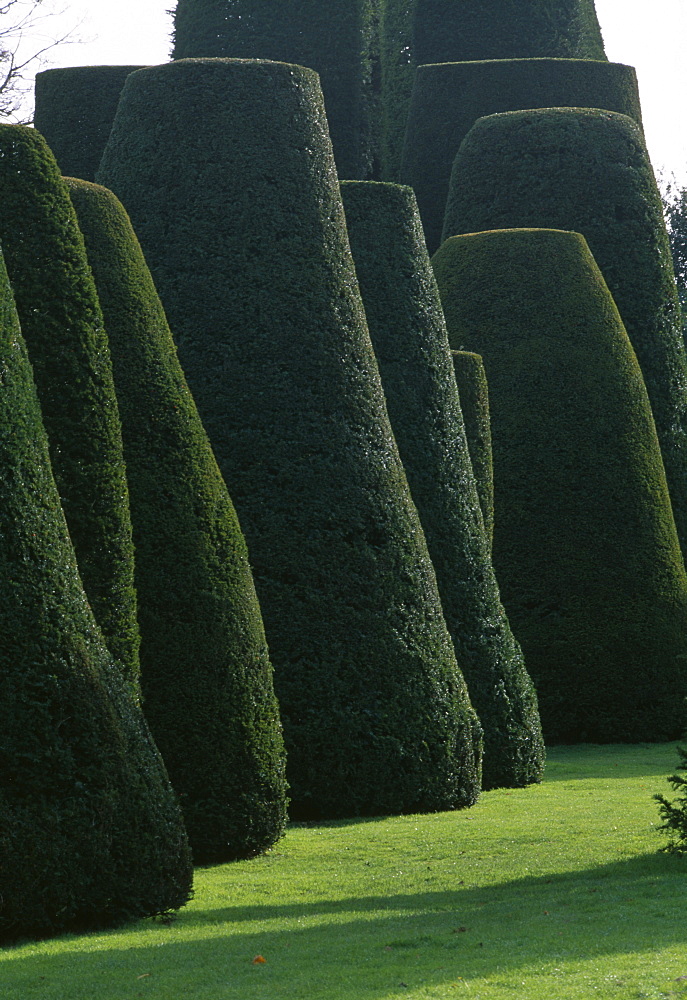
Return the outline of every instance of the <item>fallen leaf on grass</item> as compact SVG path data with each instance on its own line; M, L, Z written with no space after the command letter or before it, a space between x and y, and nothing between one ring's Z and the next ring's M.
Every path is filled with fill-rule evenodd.
M262 955L258 955L253 958L252 963L252 964L256 965L261 964L266 964L266 960Z
M678 978L674 981L683 981L687 980L687 975L682 975L684 976L676 977Z
M137 976L137 979L140 980L140 979L150 977L151 974L147 973L146 974L142 974Z

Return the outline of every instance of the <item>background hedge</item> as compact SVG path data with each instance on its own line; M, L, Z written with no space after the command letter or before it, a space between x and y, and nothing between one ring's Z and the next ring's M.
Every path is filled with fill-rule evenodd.
M181 802L196 863L214 863L251 855L272 845L283 833L286 811L283 742L264 631L243 536L178 361L166 318L129 219L114 194L99 186L68 178L68 185L94 274L112 353L115 383L120 409L136 551L136 583L141 633L141 681L146 716Z
M46 935L70 929L89 929L178 908L189 898L192 872L182 819L159 756L116 663L106 649L85 597L51 469L46 438L30 367L3 263L0 259L0 364L4 389L0 395L0 626L3 638L0 654L0 839L0 939Z
M287 749L293 816L316 817L453 808L474 801L479 785L479 733L441 612L435 578L389 424L346 237L342 206L317 75L308 69L268 61L184 60L129 76L99 176L119 194L130 213L177 339L181 361L246 535L273 662Z
M496 503L493 558L503 600L536 686L545 736L552 742L635 742L678 738L685 725L687 605L687 579L680 553L655 428L639 367L611 296L583 238L576 233L510 229L449 238L433 259L451 340L482 354L490 393Z
M473 470L488 543L490 548L493 540L494 506L493 475L493 460L487 379L481 357L473 352L461 351L451 351L453 364L465 426L467 444Z
M585 236L615 300L642 369L660 441L682 551L687 553L687 355L682 335L681 314L660 198L640 127L626 116L591 109L551 109L490 116L478 122L465 140L456 159L444 229L447 234L519 226L547 226L578 231Z
M0 239L34 373L49 442L52 466L86 594L111 653L120 661L131 683L137 685L139 635L136 614L132 536L119 416L112 377L111 360L101 312L74 211L56 163L42 136L31 127L6 125L0 128L0 196L5 209L0 215Z

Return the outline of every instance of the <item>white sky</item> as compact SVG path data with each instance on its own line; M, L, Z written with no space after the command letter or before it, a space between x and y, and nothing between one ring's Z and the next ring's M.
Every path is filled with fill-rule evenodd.
M638 74L647 141L655 170L675 174L681 185L687 185L687 0L595 0L609 59L634 65ZM62 0L63 14L50 19L45 26L56 35L81 21L75 35L84 41L63 46L53 52L45 66L113 64L154 64L167 61L170 53L172 20L167 10L175 5L175 0ZM61 0L44 0L47 6L59 4Z

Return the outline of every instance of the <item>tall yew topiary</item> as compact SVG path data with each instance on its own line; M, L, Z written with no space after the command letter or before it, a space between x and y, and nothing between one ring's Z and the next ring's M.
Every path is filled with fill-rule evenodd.
M484 729L483 787L520 786L542 779L544 751L534 689L500 601L468 448L441 304L425 246L414 194L408 187L367 182L344 182L341 186L352 253L387 402L390 419L436 572L443 609L472 701Z
M490 114L531 108L582 107L602 108L630 116L641 125L641 110L636 75L633 67L601 61L537 58L454 63L420 66L417 71L411 100L401 168L401 179L416 191L430 254L440 245L444 215L454 159L464 138L478 119Z
M487 379L481 357L473 352L461 351L451 351L453 364L465 426L467 445L473 469L488 542L491 547L493 537L494 507L493 474L493 460Z
M294 815L317 817L454 808L473 802L478 791L479 733L441 612L435 577L389 424L347 240L340 196L317 75L310 69L272 62L210 59L181 61L132 74L127 81L99 177L116 191L130 213L178 343L180 358L246 535L272 659L283 722Z
M340 177L366 178L375 171L375 136L378 96L377 24L379 0L269 0L179 0L174 13L174 58L219 57L267 59L299 64L315 69L320 76L337 167Z
M447 240L433 260L451 340L481 353L489 383L496 502L493 558L503 600L536 687L545 735L554 742L632 742L675 739L685 730L687 585L651 411L640 369L610 293L581 235L548 230L509 230L458 236Z
M0 239L37 386L56 481L86 593L110 651L120 661L132 685L137 683L139 634L136 616L132 535L118 411L113 382L110 355L101 312L74 211L56 163L41 134L27 126L0 126L0 195L4 209L0 215Z
M178 908L189 898L192 874L190 856L180 812L156 748L116 664L104 645L85 597L51 469L46 438L29 363L3 263L0 259L0 366L3 372L0 399L0 626L3 637L0 662L0 939L47 935L70 929L90 929Z
M655 419L683 553L687 552L687 354L682 336L681 315L661 202L640 127L626 116L591 109L569 108L515 112L483 118L471 129L456 159L444 226L445 235L516 226L539 226L573 230L584 234L614 298L641 367Z
M196 863L218 862L249 856L272 845L283 832L286 811L283 743L266 642L245 545L238 521L182 373L166 318L125 210L110 191L85 181L66 180L85 241L106 324L120 409L136 554L136 580L141 638L141 682L146 717L180 799Z
M142 67L134 65L107 65L48 69L36 75L34 125L47 141L59 164L62 173L88 180L94 179L113 121L122 87L128 74Z

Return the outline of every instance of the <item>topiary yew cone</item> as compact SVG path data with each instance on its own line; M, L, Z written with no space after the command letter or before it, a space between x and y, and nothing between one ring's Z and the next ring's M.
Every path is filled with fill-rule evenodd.
M488 391L488 385L481 357L473 352L461 351L451 351L453 364L465 426L467 444L476 483L488 543L491 548L493 538L494 506L493 475L493 462Z

